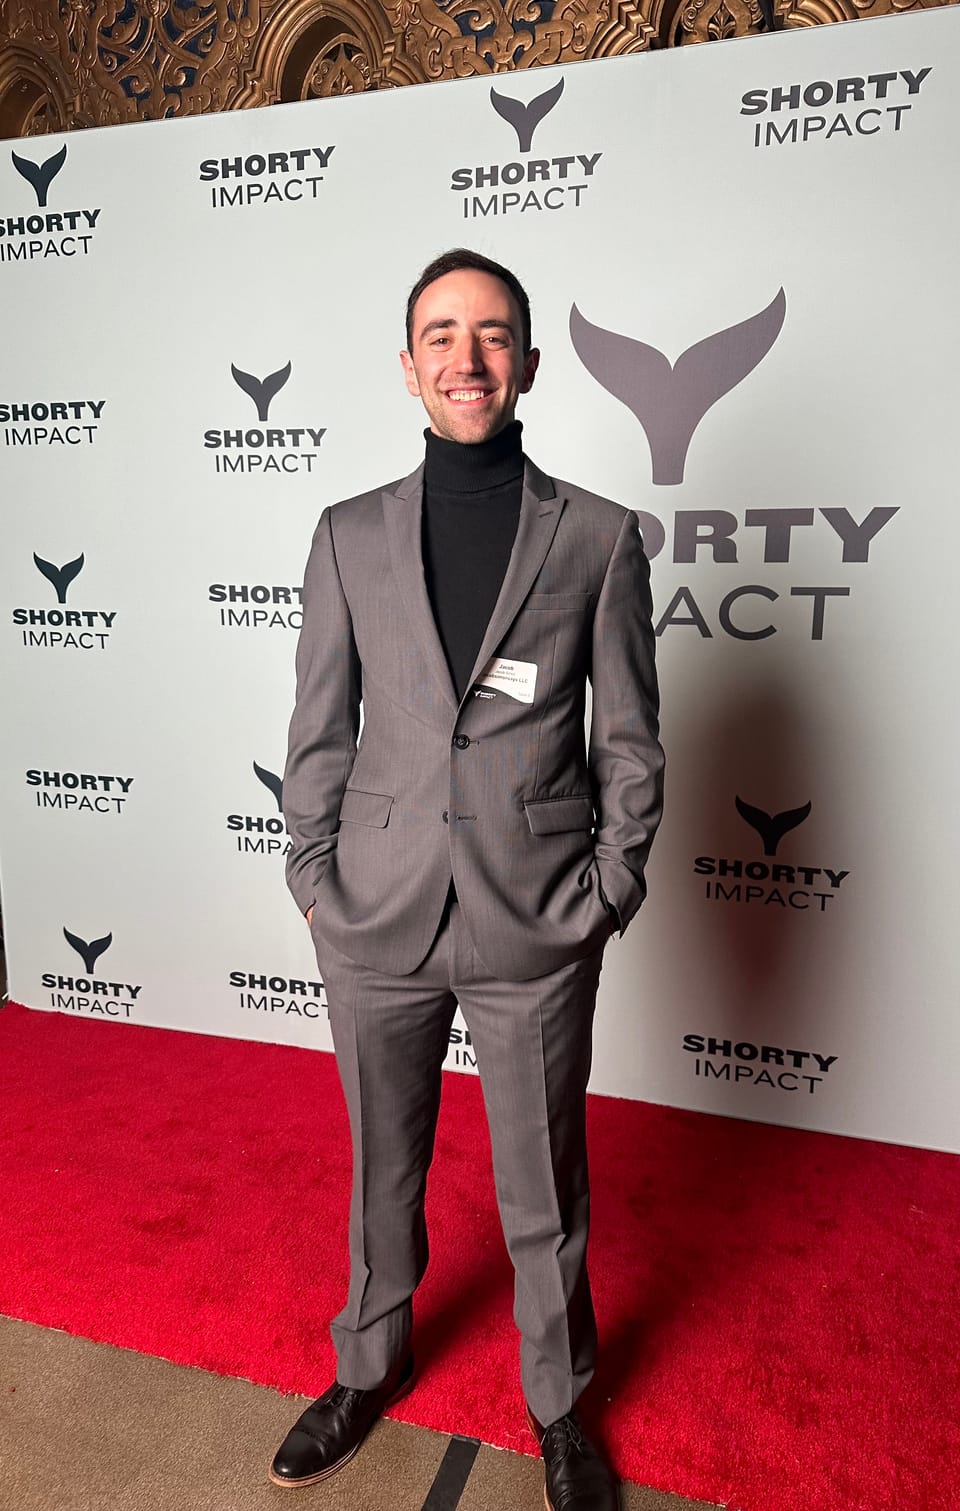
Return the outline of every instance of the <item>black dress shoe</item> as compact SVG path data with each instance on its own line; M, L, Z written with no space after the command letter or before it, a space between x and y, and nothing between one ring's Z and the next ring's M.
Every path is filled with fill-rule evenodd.
M304 1411L282 1443L273 1461L269 1476L273 1483L287 1487L297 1487L316 1483L336 1473L354 1457L370 1429L385 1408L402 1398L412 1388L414 1372L412 1357L394 1370L379 1387L367 1390L352 1389L336 1383Z
M575 1412L566 1415L544 1428L527 1408L528 1421L540 1444L545 1470L545 1499L548 1511L619 1511L620 1502L616 1481L611 1471L584 1433Z

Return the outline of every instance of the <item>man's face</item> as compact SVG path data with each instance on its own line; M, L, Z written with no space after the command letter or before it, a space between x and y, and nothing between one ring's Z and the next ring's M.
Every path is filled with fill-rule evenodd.
M520 312L512 295L499 278L482 271L468 269L451 272L432 282L420 295L414 308L412 350L400 352L408 392L423 401L433 433L453 441L474 445L495 435L513 420L518 396L531 388L540 358L536 348L523 354Z

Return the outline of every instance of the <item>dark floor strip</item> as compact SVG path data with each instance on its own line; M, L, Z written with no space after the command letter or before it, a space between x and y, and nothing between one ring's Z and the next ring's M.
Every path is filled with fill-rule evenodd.
M427 1497L423 1504L422 1511L455 1511L469 1477L480 1446L480 1440L457 1435L452 1438L442 1459Z

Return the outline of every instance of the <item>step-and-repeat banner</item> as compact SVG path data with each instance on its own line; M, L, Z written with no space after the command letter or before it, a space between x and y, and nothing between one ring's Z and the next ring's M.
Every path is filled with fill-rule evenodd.
M0 149L0 462L3 484L0 866L11 997L76 1016L329 1048L324 996L306 927L284 889L280 793L304 562L317 516L328 503L409 472L422 455L423 411L405 393L398 361L406 291L439 250L466 243L512 266L530 290L542 371L522 410L527 450L545 469L636 508L652 561L668 767L666 814L649 872L649 900L626 937L607 950L596 1035L595 1090L761 1120L959 1150L957 702L951 679L959 637L957 453L960 13L936 11L699 48L209 117L7 143ZM456 1027L448 1064L473 1070L470 1036Z

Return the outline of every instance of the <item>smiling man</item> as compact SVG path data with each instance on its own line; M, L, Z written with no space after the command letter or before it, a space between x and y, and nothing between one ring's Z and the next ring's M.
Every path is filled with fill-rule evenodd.
M422 400L430 420L430 433L456 443L472 445L489 440L512 423L518 398L532 386L539 362L539 352L530 345L529 316L499 275L476 268L456 267L424 284L429 267L412 293L407 337L409 349L400 354L409 392ZM438 265L458 259L454 252Z
M644 899L644 867L661 811L661 773L648 569L633 512L541 473L524 455L515 407L537 375L527 295L511 271L461 248L441 256L424 271L408 298L404 377L429 416L425 460L410 477L326 510L317 529L306 573L295 707L282 794L291 843L286 876L312 929L350 1121L354 1155L349 1298L331 1328L337 1356L337 1380L299 1419L275 1455L270 1478L283 1487L317 1483L348 1463L382 1410L413 1386L412 1299L427 1263L424 1194L440 1098L441 1070L457 1005L468 1024L484 1090L502 1226L516 1276L514 1316L521 1335L521 1374L530 1423L544 1454L547 1505L554 1511L615 1511L617 1483L579 1424L574 1405L594 1371L596 1332L586 1267L589 1202L584 1120L593 1017L603 949L612 931L625 928ZM593 687L589 742L583 726L587 680Z

